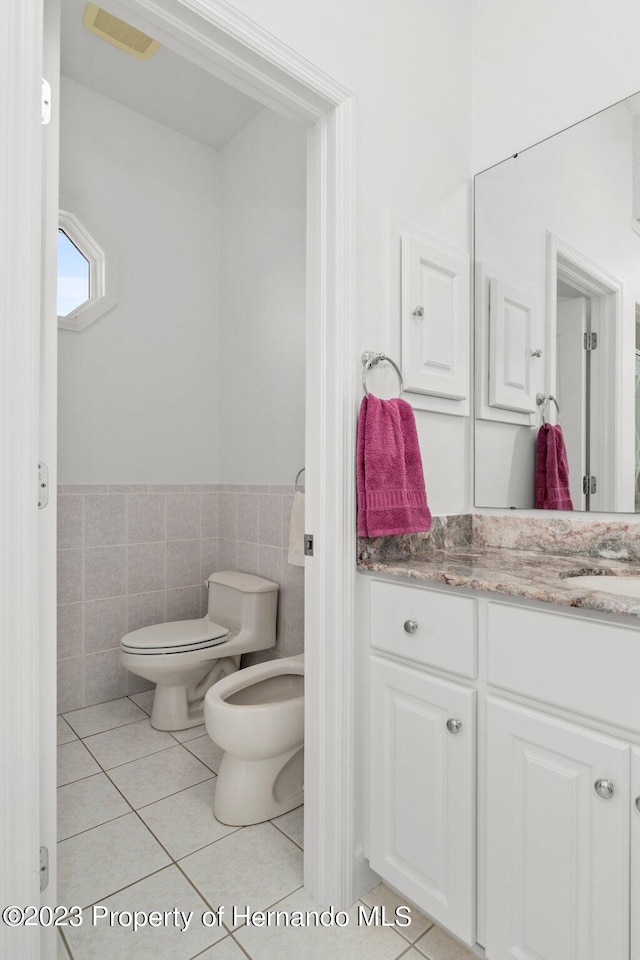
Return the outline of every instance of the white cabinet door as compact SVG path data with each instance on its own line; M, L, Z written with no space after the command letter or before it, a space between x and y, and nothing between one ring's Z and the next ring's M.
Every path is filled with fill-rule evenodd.
M469 263L466 255L457 255L405 234L402 239L402 365L405 391L447 398L457 402L460 407L468 399L469 283ZM453 403L448 412L468 413L468 404L458 411Z
M487 904L486 955L489 960L624 960L629 957L629 884L630 744L490 696L487 701ZM602 779L613 786L613 795L607 800L596 794L595 783Z
M490 280L490 339L489 400L490 406L526 413L536 412L535 389L536 381L534 363L540 364L543 359L533 356L534 351L541 348L541 344L532 345L534 310L530 295L509 286L496 278Z
M475 691L372 656L371 661L371 812L370 861L372 868L400 892L468 944L474 943L475 893ZM461 722L457 733L447 730L448 720Z
M640 960L640 748L634 747L632 753L631 778L632 782L631 789L632 806L631 813L631 856L632 860L631 869L631 960Z

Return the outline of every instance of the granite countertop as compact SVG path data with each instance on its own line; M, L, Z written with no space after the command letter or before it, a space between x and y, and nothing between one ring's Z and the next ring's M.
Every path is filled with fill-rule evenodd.
M612 577L640 576L640 524L637 532L627 524L624 530L616 529L616 522L594 521L569 521L569 528L554 517L555 528L546 531L539 525L545 521L523 519L503 518L506 522L502 528L499 522L502 518L465 515L453 518L437 518L430 534L360 540L357 564L360 569L404 579L444 584L566 606L640 618L640 598L586 589L572 584L570 577L598 575L606 576L610 585Z

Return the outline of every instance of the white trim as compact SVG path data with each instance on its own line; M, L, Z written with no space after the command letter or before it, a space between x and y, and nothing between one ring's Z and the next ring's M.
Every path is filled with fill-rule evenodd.
M355 370L354 314L355 293L354 240L353 100L348 100L317 124L309 136L308 217L307 391L306 462L307 528L315 533L316 557L307 561L305 617L305 690L307 718L305 730L305 887L320 904L350 905L355 897L357 851L354 846L355 668L353 613L355 589L355 498L353 469L355 433Z
M131 0L126 4L113 0L108 10L278 111L306 123L314 122L309 138L308 223L307 471L306 478L307 530L315 535L315 557L306 566L306 767L305 784L306 820L305 887L318 902L348 907L362 890L355 890L362 876L361 851L354 848L355 794L355 678L353 621L355 582L355 501L353 467L358 364L355 350L354 163L354 103L349 92L222 0Z
M606 388L603 403L598 415L602 422L613 425L612 456L603 459L601 491L605 500L609 501L606 511L613 512L624 510L624 478L622 466L624 462L622 419L623 389L623 360L621 346L623 342L623 282L552 233L547 232L547 320L545 353L547 357L545 393L556 393L557 277L559 273L567 282L599 302L600 331L606 330L608 335L599 337L599 349L603 351Z
M267 106L296 120L315 121L349 97L349 91L224 0L110 0L109 11L117 16L126 17L129 23L153 36L163 44Z
M83 215L78 216L66 209L59 209L58 225L89 263L89 287L90 295L88 299L64 316L58 315L58 328L80 332L112 309L117 303L119 298L117 260L113 252L98 241L90 230ZM71 202L61 197L61 203L70 207Z
M42 904L57 904L57 731L56 727L57 689L51 678L57 675L57 648L53 626L57 618L57 584L50 572L57 563L57 497L50 494L48 507L39 511L39 533L38 556L39 565L40 685L39 701L40 717L40 843L49 849L49 883L40 900ZM40 395L40 426L39 459L47 463L49 471L50 492L57 488L57 418L58 332L56 311L57 289L57 232L59 197L59 109L53 109L51 123L43 129L43 208L42 213L43 239ZM44 12L44 71L52 86L52 103L59 104L60 88L60 0L46 0ZM59 936L55 929L41 928L41 960L56 960Z
M41 3L7 0L3 10L3 27L0 38L0 130L12 148L0 150L0 221L4 228L0 245L0 283L2 314L0 325L0 504L0 628L3 641L3 662L0 683L0 773L4 786L0 794L0 901L3 905L39 903L39 683L37 550L38 540L37 473L39 422L38 393L41 261L41 139L42 11ZM0 933L0 955L33 960L39 956L39 931L35 928L12 930L2 923Z

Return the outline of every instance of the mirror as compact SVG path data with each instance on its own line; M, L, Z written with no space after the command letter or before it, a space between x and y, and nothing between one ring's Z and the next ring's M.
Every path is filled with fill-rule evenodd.
M536 443L542 422L557 424L557 404L567 457L570 495L574 510L640 512L640 495L640 93L609 108L475 176L475 504L481 507L534 509L536 502ZM558 435L547 429L545 437Z

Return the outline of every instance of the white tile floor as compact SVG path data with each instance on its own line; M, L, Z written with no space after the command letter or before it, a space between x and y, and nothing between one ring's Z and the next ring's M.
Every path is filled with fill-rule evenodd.
M58 719L59 788L58 793L58 903L85 907L83 926L59 931L58 960L250 960L430 960L468 960L473 956L414 909L410 928L369 927L355 923L357 905L352 908L348 927L232 927L231 906L294 911L318 909L302 888L302 807L265 824L242 828L225 826L213 818L212 805L221 753L201 728L166 735L150 727L151 694L145 693L74 711ZM119 911L192 911L194 916L186 933L174 926L133 930L101 920L92 926L90 909L95 903ZM363 899L364 906L385 905L389 914L401 901L382 884ZM206 926L202 921L203 912L225 907L224 925Z

